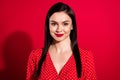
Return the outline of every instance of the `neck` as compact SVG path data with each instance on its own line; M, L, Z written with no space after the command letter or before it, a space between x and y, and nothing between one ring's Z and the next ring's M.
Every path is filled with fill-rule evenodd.
M58 42L54 42L52 45L52 46L55 50L58 54L59 53L70 50L71 52L71 41L69 37L68 38L62 41Z

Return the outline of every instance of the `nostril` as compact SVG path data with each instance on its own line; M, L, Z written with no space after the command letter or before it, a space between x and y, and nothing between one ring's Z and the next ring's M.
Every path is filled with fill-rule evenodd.
M57 30L56 32L58 33L63 31Z
M56 32L61 32L62 30L61 29L57 29Z

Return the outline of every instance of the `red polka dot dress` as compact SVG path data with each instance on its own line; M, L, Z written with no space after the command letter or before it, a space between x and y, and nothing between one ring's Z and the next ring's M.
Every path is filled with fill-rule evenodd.
M42 66L41 73L38 80L96 80L96 75L95 71L94 66L93 56L90 53L90 52L82 50L80 50L80 55L82 63L82 77L80 78L77 77L77 74L75 60L73 54L71 56L62 69L59 74L57 72L54 66L50 56L48 52L45 60L46 61L44 61ZM34 73L37 68L39 59L40 59L42 51L41 49L37 49L39 50L32 51L32 52L29 57L27 68L27 73L26 80L34 80L32 79L31 78L31 77Z

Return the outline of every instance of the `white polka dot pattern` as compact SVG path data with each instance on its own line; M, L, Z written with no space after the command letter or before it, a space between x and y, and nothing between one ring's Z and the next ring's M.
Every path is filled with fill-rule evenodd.
M41 75L39 76L39 80L97 80L96 77L96 75L94 65L93 57L90 52L80 49L80 55L82 63L82 77L80 78L77 77L76 66L74 58L74 56L72 55L62 69L60 73L61 74L58 74L54 66L50 57L49 53L47 54L46 59L43 64L42 67L41 71ZM41 49L37 49L39 50L32 51L29 57L28 62L27 69L27 73L26 80L34 80L31 78L35 71L36 71L38 64L38 62L41 56L42 51Z

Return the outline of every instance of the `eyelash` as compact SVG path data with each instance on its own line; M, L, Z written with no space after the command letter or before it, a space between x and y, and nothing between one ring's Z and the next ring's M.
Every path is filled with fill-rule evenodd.
M51 23L52 26L58 25L55 23Z
M57 25L57 23L51 23L52 27L53 26ZM64 26L66 26L70 23L63 23Z
M67 26L69 24L67 23L63 23L64 26Z

